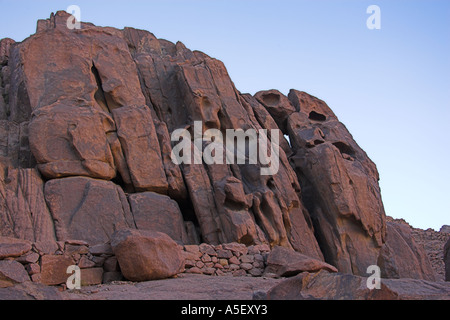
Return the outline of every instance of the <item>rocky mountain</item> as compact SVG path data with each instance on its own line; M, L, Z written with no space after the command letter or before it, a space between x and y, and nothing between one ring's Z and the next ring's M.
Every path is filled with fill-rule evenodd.
M380 265L383 278L410 278L435 281L435 273L423 248L404 225L386 219L378 183L379 177L376 166L354 140L349 132L325 102L302 91L291 90L287 96L276 90L261 91L253 95L238 92L222 62L199 51L191 51L180 42L174 43L156 37L148 31L126 28L122 30L82 23L80 29L67 29L68 13L61 11L44 20L38 20L36 33L20 43L7 38L0 41L0 237L0 250L19 238L28 250L2 257L7 261L32 252L39 254L34 262L21 258L21 265L37 264L34 274L44 273L43 257L72 254L74 244L91 249L115 241L112 235L125 229L164 233L181 246L208 244L214 246L233 243L249 246L283 247L335 269L340 273L366 277L369 265ZM195 120L202 123L201 132L212 129L225 134L226 130L280 130L280 141L269 135L266 142L279 144L279 169L271 175L261 175L267 163L175 164L171 156L175 143L172 134L181 128L195 137ZM77 261L87 253L86 259L95 260L89 250L77 248ZM0 278L11 285L6 270L12 270L9 264L0 269ZM121 251L143 249L138 242ZM200 144L205 150L213 141L202 140ZM187 143L194 148L198 142L193 139ZM33 276L33 282L43 281L41 276ZM47 264L61 259L45 259Z

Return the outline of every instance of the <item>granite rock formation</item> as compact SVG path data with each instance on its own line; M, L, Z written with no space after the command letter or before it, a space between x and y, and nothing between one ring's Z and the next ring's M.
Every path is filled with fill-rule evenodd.
M287 96L276 90L261 91L254 95L243 94L236 89L222 62L201 52L188 50L181 42L173 43L155 37L151 32L129 28L121 30L81 22L81 29L67 29L68 13L61 11L44 20L38 21L36 33L20 43L4 38L0 43L0 235L34 242L51 243L79 239L93 246L109 241L114 233L123 229L165 233L181 245L205 243L213 245L236 242L247 246L256 245L281 246L343 273L364 276L368 266L381 262L390 269L385 272L386 277L417 277L429 280L433 278L421 248L410 241L411 235L387 224L379 187L377 168L326 103L304 92L291 90ZM262 164L175 164L170 157L175 144L170 135L178 129L194 130L194 121L202 121L203 130L280 130L279 171L269 176L261 175ZM403 238L401 246L389 239ZM212 141L203 141L203 148L207 147Z

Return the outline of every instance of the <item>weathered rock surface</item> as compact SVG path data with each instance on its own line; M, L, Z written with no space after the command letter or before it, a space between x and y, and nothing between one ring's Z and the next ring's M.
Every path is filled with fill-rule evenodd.
M112 235L111 245L120 266L122 273L126 279L133 281L144 281L168 278L180 273L184 268L184 260L176 242L167 235L163 233L145 230L123 229L116 232Z
M41 258L41 271L39 279L39 282L48 285L57 285L65 283L70 275L66 272L68 267L75 264L75 262L73 258L67 255L43 255Z
M181 243L188 243L187 235L182 214L176 201L172 200L170 197L151 192L145 192L129 195L129 201L134 221L137 229L142 230L158 231L169 235L172 239Z
M125 195L122 189L118 186L111 182L84 177L67 177L69 178L54 179L47 182L45 186L45 198L47 202L55 224L56 235L58 240L66 240L71 239L84 240L91 244L97 244L107 242L116 229L127 227L135 227L131 212Z
M10 237L32 241L55 241L54 223L46 203L44 195L44 184L40 175L36 169L14 168L9 168L6 173L0 163L0 235Z
M0 259L3 259L13 257L18 257L30 251L32 247L31 242L30 242L26 240L22 240L15 238L4 237L0 236Z
M423 248L418 246L412 237L410 229L405 225L400 224L393 222L387 222L387 235L386 242L383 246L377 264L381 269L382 278L406 278L421 279L435 281L435 274L427 257Z
M450 237L444 248L444 253L445 271L445 279L446 281L450 281Z
M30 280L29 276L22 264L16 261L12 260L0 260L0 288L4 288L12 286L16 284L22 283Z
M266 272L274 273L278 276L286 277L295 275L302 272L316 272L323 269L333 273L339 271L334 267L322 261L308 257L302 254L286 248L277 246L270 253L267 258L267 265Z
M385 240L385 215L378 184L378 173L375 165L353 139L348 131L324 102L303 92L291 90L288 97L297 110L289 117L287 127L294 154L290 159L301 182L303 200L311 215L318 241L321 246L326 261L335 266L341 272L363 275L368 266L376 263L382 245Z
M261 298L272 300L450 300L450 284L441 282L432 282L424 280L406 279L381 279L381 285L380 289L369 289L367 286L367 278L348 274L332 273L323 270L317 273L302 273L294 277L283 281L272 288Z

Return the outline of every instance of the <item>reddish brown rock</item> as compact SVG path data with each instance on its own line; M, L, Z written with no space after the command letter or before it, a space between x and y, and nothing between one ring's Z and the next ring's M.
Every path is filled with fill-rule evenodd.
M167 126L164 122L157 120L155 116L153 119L161 150L161 156L167 181L168 187L167 193L174 200L182 202L186 202L188 196L187 191L183 177L182 173L181 168L172 161L171 155L172 149L170 135Z
M17 167L26 168L30 168L34 167L36 163L29 146L29 131L28 126L29 122L25 121L18 123L16 121L4 120L0 120L0 158L5 167L11 166L9 167L19 168ZM1 109L2 98L0 93L0 109ZM2 118L0 110L0 119ZM7 118L5 114L4 118Z
M263 299L274 300L447 300L450 293L450 287L445 283L437 283L424 280L408 279L381 279L380 289L369 289L367 286L367 278L353 275L337 273L329 273L323 270L317 273L302 273L292 278L286 280L276 285L263 295Z
M450 238L445 245L444 249L444 253L445 271L445 279L446 281L450 281Z
M248 169L244 166L214 165L203 167L196 165L183 165L182 169L189 195L204 241L213 244L236 241L248 244L252 244L261 242L291 246L320 258L321 253L309 224L306 220L295 188L300 189L294 172L283 153L281 173L275 177L275 186L270 190L267 179L260 181L258 166ZM203 128L238 129L261 128L260 124L253 113L252 104L244 100L234 86L223 63L198 51L192 52L181 43L174 44L156 37L149 32L127 28L124 32L141 77L142 90L147 102L160 120L166 123L169 133L178 128L192 128L193 121L198 120L203 122ZM266 119L263 125L271 125L270 129L276 129L276 123L266 111ZM251 202L255 196L264 199ZM252 103L259 105L258 101L252 98ZM254 171L258 177L253 177L250 171ZM286 140L283 145L288 150Z
M99 244L107 242L116 229L126 227L134 227L134 222L125 195L120 187L111 182L84 177L68 177L70 178L56 179L48 181L45 186L45 196L55 223L56 233L58 240L66 240L70 239L83 240L92 245Z
M21 63L15 70L27 79L27 91L30 106L35 112L30 124L32 152L36 155L40 170L46 177L51 178L79 175L110 180L115 177L118 172L126 185L132 182L136 190L167 192L167 183L161 160L160 149L151 117L147 112L135 65L120 31L112 28L99 28L89 24L82 24L83 31L69 30L63 23L69 16L64 12L58 12L48 20L40 22L39 33L17 46L16 54ZM47 74L45 78L37 75Z
M37 161L40 172L47 178L56 178L70 176L87 176L95 178L111 179L116 176L116 170L106 133L109 127L114 125L112 119L107 113L87 107L79 107L75 104L60 103L40 108L35 112L29 126L30 132L30 147Z
M428 258L425 253L423 248L416 243L412 237L410 229L405 225L393 222L387 222L387 231L386 242L383 246L378 259L378 264L381 269L381 275L385 278L408 278L435 281L436 277Z
M132 281L146 281L171 277L183 271L184 265L184 260L181 251L175 241L171 239L168 235L159 232L128 229L123 229L116 232L112 235L111 245L119 263L121 271L125 278Z
M20 168L17 169L9 168L7 177L5 176L0 164L0 222L0 235L32 241L55 241L55 235L53 221L45 200L44 193L44 184L37 170Z
M71 274L67 272L67 268L72 265L75 265L73 258L65 255L45 255L41 257L41 270L39 282L48 285L57 285L65 283Z
M12 39L8 38L5 38L0 40L0 65L3 65L7 63L10 54L10 50L11 46L12 45L16 42Z
M275 246L269 254L267 260L267 267L265 272L270 273L274 273L278 276L286 277L295 275L302 272L316 272L323 269L332 272L337 272L336 268L324 262L283 247Z
M386 245L386 226L376 167L324 102L303 92L292 90L287 97L276 90L262 91L253 96L240 93L235 87L223 63L201 52L188 50L182 43L171 43L143 30L103 28L82 22L82 30L69 30L65 24L69 15L59 11L48 19L38 22L37 33L19 44L6 39L0 42L1 79L0 86L0 219L0 235L38 241L45 252L54 253L54 241L64 239L86 240L91 244L107 242L113 231L120 227L157 228L185 243L183 230L188 229L189 241L193 243L206 242L212 244L235 242L247 245L263 244L288 248L315 259L335 265L339 271L361 275L380 258L392 275L411 276L428 273L420 253L405 234L398 230L389 234L400 241ZM255 129L280 130L289 136L290 143L281 135L278 173L261 177L261 164L217 165L175 165L170 158L172 148L171 133L176 129L185 128L191 131L195 120L202 121L204 129ZM153 191L151 206L168 213L158 215L136 204L137 192ZM44 197L42 181L35 167L47 178ZM124 190L135 208L133 219ZM414 265L403 264L413 256ZM175 203L166 196L177 201L180 210L175 210ZM275 138L269 133L268 142Z
M260 91L255 94L255 98L265 107L277 124L280 129L285 133L287 132L286 128L287 120L290 115L296 111L294 107L287 97L277 90L269 90L265 91Z
M167 234L174 240L181 243L187 243L187 236L182 215L178 205L175 201L166 196L151 192L144 192L130 195L129 200L130 205L136 227L140 230L146 230L162 232Z
M11 257L18 257L30 251L32 247L31 242L24 240L13 238L4 237L0 236L0 259L3 259Z
M81 286L84 286L97 285L102 283L103 275L103 268L84 268L80 270L80 278Z
M339 122L332 112L324 102L303 92L291 90L289 98L298 111L288 118L288 130L294 154L291 159L302 187L302 199L311 216L317 238L326 261L335 266L341 272L363 275L369 265L376 264L381 247L385 239L385 215L378 182L379 176L375 165L357 144L343 124Z
M0 260L0 288L4 288L12 286L16 284L25 282L30 280L29 276L22 264L16 261L12 260Z
M161 157L161 151L149 107L144 106L138 107L129 106L131 107L124 107L113 110L113 113L117 128L117 132L125 157L133 184L137 191L152 191L162 193L167 193L168 186Z

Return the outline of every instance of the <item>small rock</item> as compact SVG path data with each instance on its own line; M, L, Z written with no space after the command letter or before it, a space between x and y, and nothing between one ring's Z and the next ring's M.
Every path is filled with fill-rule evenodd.
M200 252L199 247L198 245L184 245L184 250L187 252L195 253Z
M202 270L204 274L209 275L213 275L216 271L216 269L211 267L207 267Z
M234 254L239 257L240 256L248 253L248 249L244 244L234 243L230 243L228 244L222 244L223 249L229 250L233 252L233 254Z
M263 269L257 268L253 268L248 271L252 276L258 277L262 275L263 273Z
M219 259L219 264L221 264L223 266L227 266L229 264L227 259Z
M240 261L243 263L252 263L254 260L254 256L252 255L246 254L248 255L243 255L240 257Z
M80 277L81 279L81 285L84 286L95 285L100 284L102 283L103 275L103 268L89 268L87 269L81 269Z
M210 256L209 255L205 253L201 258L201 261L207 263L205 262L210 262L212 261Z
M196 262L192 260L186 259L185 262L185 268L190 268L195 266Z
M196 267L193 267L185 271L188 273L201 274L202 274L202 270L200 268Z
M38 253L34 252L31 251L15 259L16 261L21 263L23 264L32 263L36 263L39 259L40 257Z
M232 273L234 277L240 277L245 276L247 275L246 271L242 269L239 269L237 270Z
M229 264L232 264L239 265L240 263L239 259L235 256L231 257L229 260Z
M215 272L216 275L219 276L225 276L226 274L222 271L219 269L218 268Z
M94 245L89 248L89 252L93 255L95 256L99 256L103 254L109 255L113 255L114 254L111 246L109 243L103 243L105 244L100 244Z
M226 250L220 249L221 250L217 250L217 254L218 258L222 258L227 259L231 258L233 255L231 251L230 250Z
M65 248L65 250L64 250L67 255L80 254L86 254L90 251L89 250L88 246L84 245L80 245L70 244L66 243Z
M238 270L240 268L239 265L235 264L231 264L230 263L229 268L231 271Z
M247 270L251 270L253 267L254 266L250 263L241 263L240 266L240 268L247 271Z
M82 269L87 268L92 268L96 266L96 263L93 261L89 259L85 256L82 256L79 261L78 263L78 267Z
M200 252L205 254L205 253L211 256L217 256L217 252L215 250L211 245L203 243L199 246L199 250Z

